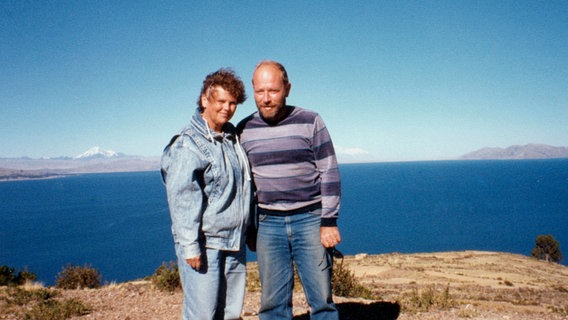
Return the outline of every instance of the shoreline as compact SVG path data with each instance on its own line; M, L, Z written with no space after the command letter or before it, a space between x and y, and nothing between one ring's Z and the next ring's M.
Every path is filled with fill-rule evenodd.
M11 178L13 177L6 177L4 176L0 177L0 183L5 182L23 181L40 180L45 180L63 178L71 176L75 176L79 174L56 174L54 175L45 176L39 177L33 177L29 176L19 177Z

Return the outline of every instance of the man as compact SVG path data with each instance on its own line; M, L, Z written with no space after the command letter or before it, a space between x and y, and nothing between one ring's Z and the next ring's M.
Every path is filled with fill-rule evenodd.
M311 309L311 319L338 320L338 312L332 300L331 285L332 250L341 240L337 222L340 200L340 178L334 150L329 134L323 121L317 113L285 104L291 88L285 68L276 61L261 61L253 72L254 97L258 111L241 121L238 127L242 145L248 156L252 169L257 194L259 222L256 248L262 289L261 305L259 315L260 320L277 319L292 319L293 262L296 267Z

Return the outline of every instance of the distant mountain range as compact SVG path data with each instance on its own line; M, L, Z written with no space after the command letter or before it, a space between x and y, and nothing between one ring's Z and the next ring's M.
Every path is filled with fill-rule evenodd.
M160 157L144 157L127 155L98 147L93 147L81 154L73 157L66 156L62 157L34 159L26 157L18 158L0 158L0 181L32 179L42 179L89 173L128 172L159 170ZM455 160L492 160L527 159L568 158L568 147L557 147L541 144L529 144L521 146L516 145L505 148L483 148L460 156Z
M25 157L19 158L0 158L0 181L12 180L35 179L41 179L59 177L78 174L89 173L120 172L152 171L159 170L159 157L147 157L127 155L98 147L93 147L81 154L74 157L62 156L64 157L34 159Z
M568 158L568 147L558 147L541 144L528 144L526 145L515 145L504 148L483 148L463 155L458 159L467 160L488 160L493 159L497 160L518 159L538 159L561 158Z

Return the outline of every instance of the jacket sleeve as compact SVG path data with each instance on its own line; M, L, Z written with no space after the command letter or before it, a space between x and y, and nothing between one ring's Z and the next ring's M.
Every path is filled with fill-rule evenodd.
M200 240L200 233L203 213L205 208L205 199L203 187L203 175L206 165L199 157L199 152L192 142L190 137L186 135L182 135L164 149L161 162L162 170L162 174L166 188L168 202L172 224L172 231L174 242L179 244L183 249L184 259L192 258L201 255Z

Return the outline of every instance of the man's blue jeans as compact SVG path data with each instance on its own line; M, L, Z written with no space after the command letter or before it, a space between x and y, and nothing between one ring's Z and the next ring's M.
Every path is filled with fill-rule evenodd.
M237 252L223 251L212 249L205 249L206 263L202 270L197 271L190 267L185 260L180 258L182 253L180 246L176 244L176 253L178 257L178 266L184 294L182 316L182 320L207 320L240 319L244 299L246 284L246 253L245 248Z
M292 319L292 298L294 281L293 276L293 263L295 263L306 297L311 309L311 320L329 320L338 319L338 313L335 305L332 300L331 285L331 267L332 259L320 241L321 209L314 211L287 216L259 215L259 225L257 241L257 256L262 289L261 306L259 314L259 320L273 320Z

